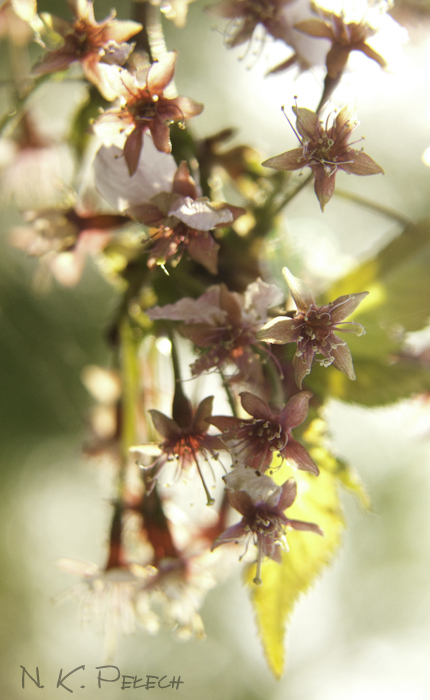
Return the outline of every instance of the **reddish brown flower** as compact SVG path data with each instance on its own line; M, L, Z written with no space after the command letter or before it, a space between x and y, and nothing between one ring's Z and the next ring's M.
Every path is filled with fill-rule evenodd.
M255 585L261 585L261 564L265 556L281 563L281 549L288 549L285 534L287 527L299 530L307 530L323 536L323 533L319 526L313 523L289 519L284 511L292 505L297 495L297 485L293 478L288 479L282 486L277 486L270 477L263 475L258 476L256 472L239 466L224 478L227 488L227 496L231 506L243 516L240 522L230 527L216 539L212 547L214 549L223 544L245 542L245 554L251 540L257 547L257 569L254 581Z
M337 13L323 9L313 2L311 6L313 10L321 18L312 18L304 20L294 25L294 28L312 37L328 39L332 44L326 58L327 74L323 96L320 103L320 108L324 105L338 83L348 60L351 51L360 51L384 68L387 64L384 58L373 48L367 42L378 30L366 19L366 13L357 21L347 20L344 12ZM383 3L384 9L388 9L388 3Z
M225 447L217 436L208 435L209 421L212 411L213 397L206 397L199 405L195 411L191 411L190 405L186 400L182 402L182 411L176 411L182 418L175 420L154 409L149 411L156 429L164 439L158 448L159 456L147 469L154 469L154 474L152 478L152 489L158 475L167 462L176 459L181 472L187 469L190 464L195 463L207 497L208 505L212 505L214 501L205 482L198 459L199 453L207 462L208 456L217 459L217 451ZM153 454L156 446L152 444L144 444L131 447L132 451L144 454Z
M239 371L235 379L246 379L258 384L261 378L261 364L259 356L256 356L254 347L257 343L256 332L264 323L267 318L267 310L279 302L279 290L273 285L268 285L259 279L248 287L243 295L228 290L225 284L211 286L199 299L184 298L173 304L149 309L148 313L151 319L164 319L184 322L180 329L182 335L192 341L197 347L202 349L201 356L192 366L192 374L196 375L213 368L220 368L229 362L235 364Z
M121 107L109 109L102 114L94 125L94 132L102 138L111 138L116 133L126 133L127 137L124 147L124 155L131 176L136 172L143 143L144 131L150 130L156 149L169 154L172 149L168 127L175 122L185 123L184 121L201 113L204 106L186 97L167 97L164 93L166 88L173 79L177 57L177 51L170 51L160 60L152 63L147 72L145 82L123 69L112 66L105 71L113 91L120 99Z
M315 192L319 200L322 211L334 193L336 172L340 169L348 173L362 176L383 173L383 169L361 150L357 150L352 147L354 142L350 144L349 140L352 133L357 127L358 123L355 118L355 108L346 106L334 117L330 127L328 117L324 125L317 114L307 109L296 106L292 108L297 117L296 125L297 131L292 127L299 141L301 146L266 160L262 165L279 170L296 170L309 166L315 175Z
M252 419L242 419L226 416L214 416L208 421L222 431L223 440L234 456L234 464L246 466L259 472L263 472L270 468L275 454L279 457L282 465L283 459L293 459L299 469L318 475L319 469L303 446L292 437L291 430L301 424L307 417L309 400L312 396L311 392L303 391L292 397L281 411L272 411L267 403L260 398L249 392L242 392L240 396L242 405L246 412L251 415Z
M324 366L332 365L345 374L349 379L354 380L355 376L350 352L346 342L336 335L334 331L347 332L354 332L358 335L365 334L364 328L358 323L344 321L358 306L363 299L367 296L368 292L341 296L331 303L318 307L308 286L289 272L288 268L284 268L283 273L297 307L297 311L293 318L283 316L274 318L263 327L257 335L260 340L277 344L297 343L297 349L293 359L296 383L301 388L303 379L310 373L312 364L316 360ZM324 357L320 360L314 356L320 354Z
M158 265L163 265L169 260L176 264L186 249L191 258L206 268L211 274L216 274L219 246L209 232L213 229L231 224L245 210L222 202L213 202L201 196L184 160L177 169L173 156L157 151L149 134L145 139L137 171L131 180L125 161L121 156L121 150L115 147L101 147L95 160L95 178L98 189L109 203L149 227L151 236L148 265L151 269Z
M132 21L121 21L115 20L116 12L114 11L102 22L95 22L92 0L66 0L75 20L71 23L47 13L41 13L42 20L62 39L62 45L58 48L47 53L33 69L33 74L42 75L65 70L73 63L80 62L86 78L95 85L106 99L114 100L117 95L108 84L100 67L101 64L123 64L133 49L133 45L125 43L128 39L139 32L142 27L139 23Z
M230 20L226 33L226 44L230 49L251 40L257 25L262 25L267 33L276 39L281 39L287 43L291 32L291 27L283 11L285 6L293 0L223 0L218 4L209 6L208 11L212 14Z

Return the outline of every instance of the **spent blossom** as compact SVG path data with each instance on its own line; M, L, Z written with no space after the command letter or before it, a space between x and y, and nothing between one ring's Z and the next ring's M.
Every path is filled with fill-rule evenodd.
M115 20L116 13L114 9L105 20L99 22L95 20L92 0L66 0L73 15L73 22L68 22L63 19L47 13L40 14L43 22L57 34L61 44L59 48L48 52L33 69L33 75L43 75L68 69L70 65L77 62L81 64L85 77L98 88L102 95L108 100L114 100L117 96L105 78L101 64L124 64L133 49L134 45L126 43L128 39L138 33L143 26L133 21L123 21Z
M285 534L288 527L298 530L306 530L323 536L321 528L317 524L290 519L285 514L285 510L292 506L297 494L297 488L296 481L292 478L288 479L282 486L278 485L268 476L243 467L237 467L223 478L227 488L226 492L230 505L243 516L241 521L230 527L219 536L212 545L212 550L225 543L245 543L245 555L251 541L257 546L257 568L254 582L257 586L262 584L261 569L263 558L267 556L277 562L281 562L281 549L288 551L288 547Z
M307 417L309 400L313 395L308 391L301 391L291 398L281 411L272 410L266 402L252 393L245 391L240 394L242 406L252 418L244 419L227 416L213 416L208 421L221 431L223 440L234 456L234 465L241 465L249 467L259 472L264 472L270 468L275 456L280 457L280 464L286 459L292 459L299 469L318 475L319 470L307 451L301 444L292 437L291 430L301 424Z
M203 295L197 299L185 297L175 303L160 307L154 307L147 312L152 320L163 319L184 322L180 329L182 335L192 341L197 348L201 349L201 355L193 364L191 368L194 376L214 368L221 368L227 363L234 363L239 371L235 379L248 379L258 384L261 373L261 360L255 353L255 349L258 344L256 332L266 322L268 310L280 301L280 293L278 288L259 279L248 286L244 294L229 291L225 283L209 287Z
M345 318L351 315L368 293L364 292L341 296L328 304L317 306L311 291L305 283L292 275L286 266L283 273L297 308L295 315L291 318L284 316L277 317L268 322L258 333L258 339L271 343L278 344L297 343L297 348L293 360L296 383L301 388L303 380L311 371L312 364L316 360L323 366L333 365L350 379L354 381L355 375L350 351L345 341L338 337L334 331L353 332L360 336L365 333L364 327L355 322L345 322ZM322 359L316 358L317 354L323 355Z
M151 234L151 244L149 251L148 266L152 268L171 259L174 263L178 262L185 249L192 259L202 265L213 274L217 274L218 246L210 233L212 229L231 224L245 210L222 202L213 202L206 197L201 197L199 189L190 174L185 160L177 167L173 157L156 149L149 135L145 140L137 171L130 179L125 160L116 146L102 147L97 154L94 165L96 186L105 199L116 209L149 226Z
M325 123L319 119L319 115L307 109L293 106L293 110L296 115L296 129L292 127L301 145L296 148L264 161L264 166L287 171L302 169L307 166L311 168L315 178L314 188L322 210L331 198L335 188L335 177L338 170L342 170L347 173L363 176L384 173L383 169L362 150L356 150L353 146L355 142L349 143L350 136L360 123L356 119L356 112L355 107L344 106L339 113L334 115L330 127L328 115Z
M107 110L100 115L93 127L96 135L105 140L110 140L117 134L126 134L123 153L131 177L136 172L142 148L144 133L149 131L158 150L169 154L172 149L169 126L176 121L183 125L185 120L200 114L203 109L202 105L187 97L169 97L164 93L173 79L177 58L177 51L170 51L158 61L151 64L143 79L140 71L134 75L124 69L114 66L107 66L104 72L113 92L119 99L120 105Z

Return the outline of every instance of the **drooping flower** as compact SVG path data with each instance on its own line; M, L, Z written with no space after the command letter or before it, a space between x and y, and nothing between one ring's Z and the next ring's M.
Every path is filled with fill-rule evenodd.
M157 151L149 134L145 140L137 171L131 179L125 162L118 147L102 147L97 154L94 165L96 186L105 199L116 209L150 227L151 243L149 250L148 266L152 268L169 260L177 263L185 250L189 253L190 257L214 274L217 272L218 246L210 233L212 229L228 225L245 211L223 202L213 202L206 197L200 197L201 193L190 174L185 160L177 167L172 155Z
M261 25L267 33L275 39L279 39L289 43L292 28L283 12L284 7L294 0L222 0L219 3L208 7L209 13L230 20L226 33L226 45L231 48L241 45L251 40L257 26Z
M295 278L285 266L283 273L297 308L295 315L291 318L284 316L277 317L268 322L257 335L260 340L277 344L297 343L297 349L293 359L296 383L301 388L303 380L310 372L312 364L315 360L324 366L332 365L345 374L349 379L354 380L355 375L350 351L345 341L338 337L335 332L354 332L358 335L362 335L366 332L360 324L353 322L345 322L344 319L351 315L368 293L364 292L339 297L331 303L318 307L308 286L296 277ZM315 357L320 353L322 358Z
M131 451L143 454L150 454L159 453L155 461L144 469L152 469L151 488L155 485L157 477L167 462L177 459L180 472L187 470L191 464L195 464L203 485L207 498L208 505L213 505L214 499L210 494L202 472L198 457L202 457L207 462L209 457L216 460L220 449L225 449L219 437L207 434L209 427L208 420L212 413L213 397L211 396L201 401L196 410L192 412L189 402L183 400L181 412L177 411L177 421L154 409L149 411L156 429L163 439L158 448L153 444L145 444L133 446Z
M243 419L227 416L214 416L209 419L210 423L218 428L222 433L222 438L234 456L234 464L249 467L259 472L263 472L269 469L276 454L283 463L283 459L293 459L299 469L318 475L319 470L307 451L301 444L292 437L291 430L301 424L307 417L309 400L312 396L311 392L303 391L293 396L281 411L273 411L265 401L250 392L242 392L240 395L242 406L253 418Z
M78 212L75 207L62 207L24 213L24 216L30 225L26 227L16 227L11 230L10 239L13 246L25 251L28 255L40 258L42 264L55 278L59 283L65 286L74 286L80 281L88 254L95 255L103 250L112 238L114 231L129 223L129 219L125 216L105 214L94 214Z
M267 556L277 562L281 562L281 550L288 548L285 535L287 527L299 530L306 530L323 536L322 531L319 526L313 523L290 519L285 514L285 510L289 508L296 499L297 491L296 481L291 477L280 487L267 475L259 475L253 470L242 467L237 467L223 478L227 487L227 496L231 506L243 516L241 521L230 527L215 540L212 550L223 544L234 542L239 543L244 542L246 552L251 541L257 546L257 569L254 581L255 585L261 585L261 565L264 557Z
M104 72L113 92L120 100L120 106L109 109L102 113L93 126L94 131L100 138L110 140L116 134L126 134L123 153L131 176L136 172L142 148L144 133L149 130L157 149L165 153L170 153L172 149L169 132L170 125L175 122L183 124L185 120L200 114L203 109L202 105L187 97L168 97L164 92L173 79L177 58L177 51L171 51L158 61L151 64L144 78L141 78L140 73L133 75L126 70L115 66L106 67Z
M234 363L240 372L234 378L251 380L257 384L261 377L261 364L259 356L255 354L255 348L258 344L256 332L266 322L268 310L280 301L280 293L277 288L259 279L250 284L243 295L228 290L225 284L211 286L199 299L184 298L173 304L148 310L148 314L152 320L163 319L184 322L180 328L181 334L192 341L196 347L202 349L202 354L193 364L191 368L194 376L214 368L221 368L227 363Z
M355 107L344 106L333 118L331 126L329 126L329 116L324 124L319 118L318 114L306 109L293 106L293 110L297 117L295 134L300 142L301 146L266 160L262 165L279 170L289 171L310 167L315 177L314 188L322 210L333 195L335 187L335 177L338 170L342 170L347 173L363 176L384 173L383 169L361 150L356 150L349 141L351 135L358 125Z
M348 18L348 12L356 3L341 3L338 11L330 10L321 7L315 2L310 3L313 12L320 16L301 21L294 25L295 29L311 37L328 39L331 43L331 47L326 56L327 75L326 75L324 92L320 104L320 108L324 105L339 82L351 52L359 51L378 64L383 68L387 67L387 62L368 42L378 31L381 15L385 14L390 7L390 3L386 0L380 0L370 3L360 3L360 10Z
M86 78L97 87L103 96L108 100L114 100L117 96L108 83L100 66L104 64L124 64L134 47L126 41L141 30L142 25L133 21L121 21L115 20L116 13L114 9L109 16L100 23L95 20L92 0L66 0L75 20L71 23L47 13L42 13L41 18L57 35L62 45L54 50L48 52L33 69L33 75L42 75L65 70L72 64L76 62L80 63Z

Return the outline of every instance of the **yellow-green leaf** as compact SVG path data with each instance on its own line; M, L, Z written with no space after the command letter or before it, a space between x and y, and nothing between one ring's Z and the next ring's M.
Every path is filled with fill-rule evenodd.
M310 532L291 530L287 534L290 551L283 553L281 564L267 559L262 566L262 586L256 586L252 583L256 573L256 565L250 565L245 572L245 579L251 590L251 599L256 616L256 621L269 667L278 679L284 671L285 653L284 637L289 619L298 600L315 582L324 567L330 563L340 544L344 523L337 488L337 479L329 464L325 464L321 453L318 465L321 470L318 478L303 472L293 472L298 484L298 495L294 505L287 512L288 517L316 523L324 530L324 538ZM283 467L274 475L276 482L283 483L292 473L292 468L285 462ZM330 456L326 451L328 461Z

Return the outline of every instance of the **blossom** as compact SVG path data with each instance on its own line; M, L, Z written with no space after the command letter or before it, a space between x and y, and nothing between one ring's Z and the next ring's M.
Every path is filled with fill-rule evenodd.
M131 180L120 150L114 146L101 148L96 157L94 165L96 186L105 199L115 208L151 227L151 244L148 266L152 268L171 259L176 263L186 249L190 257L216 275L219 248L209 231L232 222L245 211L223 202L213 202L206 197L201 197L199 189L191 176L185 160L177 167L173 156L156 150L150 135L145 140L137 171Z
M13 246L25 251L28 255L40 258L42 262L59 283L65 286L74 286L80 280L88 254L96 254L101 252L112 238L114 230L129 223L128 218L120 215L79 213L74 206L45 209L27 212L23 215L30 225L26 227L16 227L11 230L10 238Z
M291 318L283 316L277 317L268 322L257 335L260 340L277 344L297 343L297 348L293 360L296 383L301 388L304 377L308 375L315 359L323 366L332 365L345 374L349 379L354 380L355 376L350 352L346 342L336 335L334 331L354 332L358 335L365 334L364 328L358 323L344 321L368 294L367 292L341 296L328 304L318 307L308 286L296 277L295 278L285 266L283 273L297 308L295 315ZM324 355L322 359L315 358L316 354Z
M143 143L143 135L148 130L151 134L156 148L165 153L170 153L172 149L169 133L169 125L177 121L183 124L185 120L200 114L203 109L202 105L187 97L167 97L164 92L173 79L177 58L177 51L170 51L158 61L151 64L144 79L141 79L140 73L133 75L123 68L111 66L106 67L104 72L113 92L120 100L120 107L114 107L103 112L94 124L94 132L102 139L111 138L116 134L127 134L123 153L131 176L136 172Z
M262 165L279 170L295 170L310 167L315 177L314 189L320 203L322 211L334 193L336 172L340 169L348 173L362 176L383 173L383 169L361 150L355 150L349 142L350 135L358 126L355 107L344 106L339 113L333 117L331 126L328 125L328 117L325 124L319 120L318 114L307 109L294 106L293 110L297 117L296 125L297 131L293 128L301 146L266 160Z
M192 364L192 374L197 375L212 368L220 368L228 362L235 364L239 371L236 379L248 379L258 383L261 372L260 358L255 355L255 349L258 345L256 331L266 322L268 309L280 301L280 294L277 288L259 279L248 286L244 294L229 291L224 283L209 287L203 295L196 300L186 297L173 304L149 309L148 314L152 320L161 319L185 322L180 328L182 335L192 341L197 347L202 349L202 355Z
M123 64L135 46L124 42L142 29L142 25L133 21L121 21L115 20L116 12L114 11L102 22L95 22L93 4L92 0L67 0L70 9L75 20L71 23L47 13L42 13L41 17L45 24L55 32L61 42L61 46L47 53L33 69L33 75L42 75L65 70L73 63L80 62L86 78L95 85L107 100L114 100L117 96L106 80L101 65L106 64Z
M209 6L208 10L211 14L231 20L227 30L227 37L226 44L230 49L251 40L257 25L262 25L265 31L274 38L283 40L288 44L292 28L283 12L285 6L293 0L223 0L217 4Z
M321 17L319 18L313 17L297 23L293 27L303 33L316 38L328 39L331 43L331 47L326 57L327 73L324 92L319 105L323 106L338 83L348 60L351 51L360 51L384 68L388 65L384 58L373 48L368 44L368 40L378 31L372 22L375 14L379 15L386 12L389 8L389 3L384 0L372 3L373 12L362 12L360 17L348 18L343 7L337 12L327 10L318 6L316 2L311 3L312 10Z
M241 521L230 527L219 536L212 545L212 550L223 544L245 542L245 554L252 539L257 548L257 569L254 583L261 586L261 564L265 556L281 563L281 549L287 549L285 533L287 527L299 530L307 530L323 536L323 533L319 526L313 523L290 519L286 516L284 511L290 507L296 499L297 491L296 481L292 478L288 479L282 486L277 485L268 475L258 475L255 471L242 467L237 467L230 473L223 477L227 487L227 496L231 506L243 516Z
M144 469L154 469L152 480L152 489L158 475L167 462L176 459L181 472L187 469L190 464L194 463L201 479L207 498L208 505L213 505L214 501L205 482L198 459L198 454L202 455L205 461L210 457L217 460L217 450L223 449L223 444L217 436L208 435L209 424L208 420L212 414L213 396L203 399L195 411L191 411L187 400L183 401L181 415L175 420L154 409L149 411L156 429L161 435L163 439L158 449L160 454L154 462ZM132 452L151 453L156 446L151 444L143 444L131 447Z
M240 394L242 406L252 419L243 419L227 416L214 416L209 419L210 423L222 431L224 441L231 450L235 458L234 464L244 465L260 472L266 471L271 465L275 454L281 458L281 464L284 459L294 459L299 469L318 475L320 471L304 447L292 437L291 430L301 424L307 417L309 400L312 396L311 392L305 391L300 392L291 398L281 411L273 411L266 402L252 393L245 391Z

